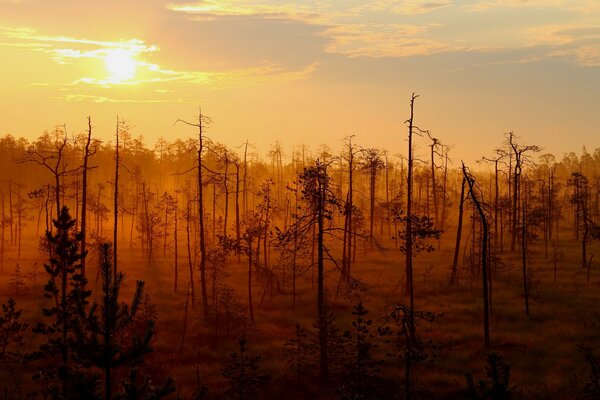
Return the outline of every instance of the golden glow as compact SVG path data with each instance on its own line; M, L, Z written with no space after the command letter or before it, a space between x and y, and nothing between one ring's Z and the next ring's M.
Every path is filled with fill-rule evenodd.
M131 80L135 77L137 62L131 53L123 49L112 49L107 51L104 57L104 61L106 69L109 74L108 80L114 83L118 83Z

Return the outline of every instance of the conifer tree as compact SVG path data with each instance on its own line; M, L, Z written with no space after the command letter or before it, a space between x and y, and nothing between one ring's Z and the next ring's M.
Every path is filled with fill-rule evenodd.
M39 350L32 357L44 361L34 377L44 377L46 395L52 399L67 399L76 398L78 391L88 392L93 385L93 379L89 380L82 374L81 370L73 367L74 333L79 323L80 310L84 309L88 301L91 292L85 289L86 280L82 272L81 261L86 255L79 250L82 234L74 231L75 220L71 218L68 208L64 206L60 211L58 218L53 221L55 232L47 231L46 240L51 257L48 264L43 265L49 276L48 282L44 287L45 297L51 299L51 306L42 310L44 316L49 322L41 322L34 328L34 332L45 336L45 341L40 346Z
M285 345L286 360L296 378L296 382L300 383L301 379L310 371L310 360L309 356L310 348L310 342L308 337L308 333L300 324L296 323L295 327L294 336L286 341L284 345Z
M346 377L343 384L340 389L340 398L346 400L356 400L379 399L383 397L380 391L379 382L380 362L373 357L373 350L378 346L373 341L373 336L369 329L373 325L373 320L367 318L368 311L360 301L354 308L352 314L354 318L352 322L352 330L346 333L350 343L349 349L350 356L348 361L345 366Z
M22 365L24 357L23 347L25 346L25 334L30 326L26 323L21 321L22 310L17 308L16 302L13 298L9 298L6 304L2 304L2 312L0 316L0 390L6 398L18 398L15 392L20 388L21 381L20 377L21 371L19 367Z
M272 378L268 373L262 372L260 365L261 357L248 355L247 339L243 338L239 338L239 353L235 352L231 353L230 358L225 367L221 371L222 375L228 380L228 386L224 392L225 399L235 400L253 400L261 398L260 392L260 388Z
M104 380L103 398L109 400L113 398L114 390L112 380L113 370L121 366L139 363L145 355L152 351L150 343L154 333L154 320L146 320L146 329L142 336L133 336L130 341L118 340L124 336L123 332L136 322L135 318L142 303L144 291L144 281L137 281L133 298L130 305L120 302L120 291L124 276L121 272L114 276L112 247L110 243L102 243L100 249L100 273L102 280L101 293L98 301L94 302L84 320L84 325L78 332L78 355L85 363L103 370ZM128 399L159 398L158 393L171 393L172 387L170 379L163 387L148 389L148 379L144 378L142 382L138 387L138 372L135 368L130 371L129 381L124 383L124 390L122 394L114 397Z

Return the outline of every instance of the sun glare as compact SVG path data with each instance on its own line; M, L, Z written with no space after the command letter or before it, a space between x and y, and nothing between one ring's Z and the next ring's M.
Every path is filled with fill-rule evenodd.
M116 49L114 50L108 50L104 58L105 65L106 69L110 76L109 79L115 83L131 80L135 77L137 63L132 54L122 49Z

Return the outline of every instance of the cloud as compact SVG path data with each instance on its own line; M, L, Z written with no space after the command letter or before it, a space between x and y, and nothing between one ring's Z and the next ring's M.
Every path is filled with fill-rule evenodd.
M505 7L521 8L525 7L532 8L550 8L568 10L574 11L586 14L600 11L600 3L596 0L519 0L482 0L463 6L470 11L487 11L496 8Z
M596 67L600 66L600 26L581 24L551 24L532 28L527 31L528 36L533 44L543 46L547 46L549 49L547 53L547 57L564 57L574 59L579 65L587 67Z
M160 52L159 46L146 44L143 40L135 39L112 41L103 41L72 37L43 35L30 28L0 27L0 35L14 41L0 44L0 46L13 46L49 54L57 64L76 64L87 60L94 62L94 71L84 69L85 76L81 76L69 82L56 83L40 82L32 84L38 86L70 86L91 85L105 87L162 84L175 82L212 87L221 87L231 85L243 86L270 81L291 81L309 78L316 69L319 63L312 63L300 69L291 70L273 63L264 62L254 67L247 68L212 71L180 70L166 68L155 62L148 61L145 56ZM118 65L115 71L111 71L110 61L116 57L115 63L124 63L131 73L119 74Z
M197 2L171 3L166 6L170 11L180 12L191 15L195 20L210 20L215 18L232 17L254 17L263 19L288 20L299 21L309 23L320 23L324 22L323 15L312 7L295 3L278 4L274 4L270 2L264 2L260 4L242 0L206 0Z
M361 24L345 24L327 28L323 33L331 41L325 50L330 53L341 54L351 57L403 57L420 56L459 49L446 44L423 36L429 28L415 25L391 24L379 24L375 25Z
M432 23L425 26L385 22L378 22L378 20L387 20L389 15L402 14L424 14L452 4L452 0L379 0L354 6L344 4L338 1L326 0L313 4L309 7L305 4L293 3L277 3L272 1L252 2L244 0L229 0L225 1L205 0L197 2L169 4L167 9L188 14L190 18L197 20L213 20L219 18L254 18L272 20L296 21L322 28L318 34L328 40L324 48L325 53L343 55L351 58L360 57L378 58L387 57L407 57L432 54L444 51L451 51L457 47L427 37L428 29L436 25ZM369 22L364 22L364 18L367 14L371 17Z
M361 14L365 12L390 12L396 14L403 14L407 15L428 13L453 4L451 0L404 0L400 1L396 0L380 0L376 1L366 2L363 4L352 9L355 12Z

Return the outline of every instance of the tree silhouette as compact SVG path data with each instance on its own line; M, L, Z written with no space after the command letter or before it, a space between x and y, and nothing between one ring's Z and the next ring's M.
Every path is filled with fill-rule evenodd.
M74 333L79 325L80 310L86 307L91 292L85 289L86 280L82 272L81 261L86 255L81 252L79 247L82 235L73 231L75 222L71 217L67 207L63 207L57 219L53 221L55 233L47 232L46 237L51 257L48 264L43 265L49 276L49 281L44 287L45 297L51 299L52 305L42 310L44 318L50 319L49 323L40 322L35 328L34 332L44 335L45 340L33 357L47 361L42 367L41 375L35 374L43 377L47 388L47 394L52 398L68 399L74 396L74 386L80 385L79 381L82 377L77 369L72 368Z
M77 335L78 356L86 363L103 370L104 378L104 400L110 400L113 396L114 390L112 380L113 370L124 365L133 365L139 363L145 355L152 351L150 343L154 333L154 320L147 320L145 332L140 336L134 335L128 343L124 343L123 336L127 329L135 323L135 318L140 308L144 290L144 281L137 281L133 298L130 305L121 303L119 297L124 275L120 273L114 274L112 246L108 243L102 243L100 250L100 273L102 278L101 295L99 299L91 305L89 312L83 316L83 326L78 330ZM136 383L137 370L131 370L132 382ZM160 391L161 392L172 386L169 380ZM127 384L123 392L128 393ZM131 398L128 394L125 398Z
M377 346L373 341L375 336L369 331L373 324L373 320L367 318L368 311L360 301L354 308L352 312L353 318L352 325L352 329L346 333L349 339L349 354L348 361L345 366L345 378L343 383L339 390L341 399L358 400L378 399L382 398L381 387L379 376L380 369L382 362L374 358L373 351Z
M260 391L261 387L268 382L271 378L269 374L262 371L260 366L261 356L249 356L248 351L247 341L244 337L239 340L239 352L230 353L230 357L226 365L221 371L222 375L228 380L228 386L224 392L225 399L235 400L254 400L262 398Z

